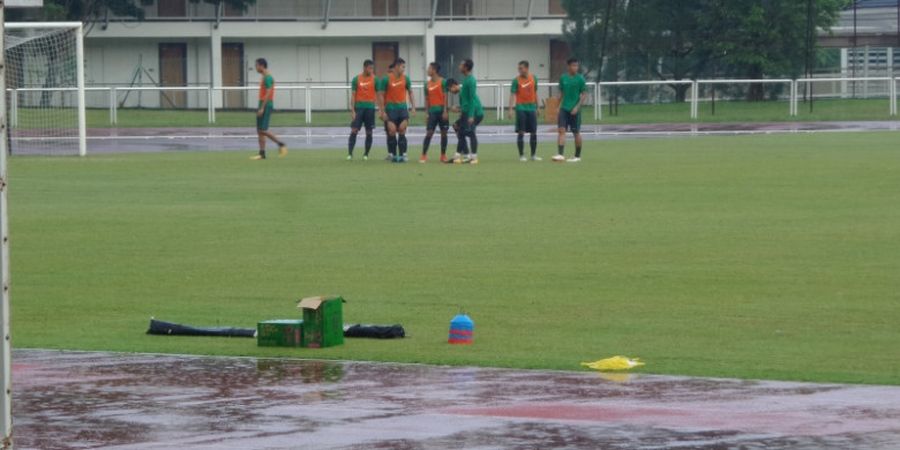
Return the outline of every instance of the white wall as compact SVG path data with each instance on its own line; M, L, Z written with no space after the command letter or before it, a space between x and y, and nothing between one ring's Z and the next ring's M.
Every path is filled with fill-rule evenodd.
M256 86L259 78L253 67L253 61L261 56L267 59L278 86L315 83L326 84L347 84L347 60L350 78L360 72L364 60L372 57L372 41L399 41L400 56L407 60L408 73L415 84L423 83L425 76L424 41L422 37L378 37L365 39L355 38L287 38L283 39L261 38L223 38L223 42L240 42L244 44L245 78L249 86ZM140 60L143 66L155 80L159 81L159 61L158 46L160 42L185 42L187 46L187 77L189 86L208 85L210 77L209 58L209 40L200 38L172 39L90 39L86 39L86 81L89 86L128 86ZM472 57L476 62L475 73L481 84L493 81L507 83L515 76L517 63L524 58L530 61L532 70L540 80L547 80L549 73L549 37L543 36L474 37ZM341 109L346 106L347 94L343 91L316 92L312 99L313 109ZM283 89L276 93L276 106L280 109L301 109L306 107L303 92ZM159 107L159 96L156 92L130 92L125 107ZM188 93L188 106L192 108L206 108L206 92ZM106 94L87 93L88 106L104 108L110 104ZM494 89L482 89L481 96L486 106L493 106L498 99ZM246 104L252 105L255 101L256 92L248 91ZM143 86L155 85L145 73ZM124 98L124 92L119 92L119 99ZM417 99L420 107L423 99Z

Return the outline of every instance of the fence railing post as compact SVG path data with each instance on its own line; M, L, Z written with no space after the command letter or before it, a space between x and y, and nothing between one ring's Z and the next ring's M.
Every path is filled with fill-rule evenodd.
M898 96L897 87L897 83L900 78L893 78L890 82L890 87L889 91L890 95L890 111L892 116L898 116L898 109L897 94Z
M208 123L211 124L215 123L213 97L213 89L210 85L207 90L208 116Z
M796 116L796 111L797 89L797 80L792 80L790 84L789 112L789 117L793 117Z
M594 113L595 121L599 122L602 118L602 112L601 101L602 99L601 86L599 82L594 83Z
M691 119L696 121L699 117L699 93L700 85L698 80L693 80L691 86Z
M496 98L498 99L496 107L497 120L502 122L503 118L503 84L498 82L497 88L497 94Z
M114 111L116 100L114 87L110 87L108 90L109 101L108 108L109 118L109 122L111 125L115 123L114 118Z
M304 86L305 98L305 124L312 124L311 107L311 103L312 99L311 94L311 86Z
M117 124L118 115L117 88L113 86L111 89L111 101L112 123Z

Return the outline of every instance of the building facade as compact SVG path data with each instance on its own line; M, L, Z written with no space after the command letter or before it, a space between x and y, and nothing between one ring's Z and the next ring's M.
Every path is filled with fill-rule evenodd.
M246 11L189 0L146 0L143 6L146 16L143 21L112 17L93 25L85 38L86 78L87 86L115 86L123 88L118 97L125 107L145 107L206 108L207 94L201 91L127 91L130 86L253 86L259 81L252 64L256 58L267 58L279 86L306 85L344 85L360 71L364 60L373 59L380 75L396 56L406 59L410 77L416 85L424 81L426 66L432 60L442 64L446 76L455 76L458 61L471 57L476 63L475 74L481 83L512 80L519 60L529 60L536 75L544 81L560 74L569 50L561 38L564 13L559 0L259 0ZM256 102L250 89L219 92L213 98L216 107L243 108ZM341 109L346 107L347 91L315 91L310 98L315 109ZM288 89L276 94L280 109L301 109L305 101L301 92ZM88 95L89 106L103 107L108 102L99 95ZM487 91L487 104L495 99Z

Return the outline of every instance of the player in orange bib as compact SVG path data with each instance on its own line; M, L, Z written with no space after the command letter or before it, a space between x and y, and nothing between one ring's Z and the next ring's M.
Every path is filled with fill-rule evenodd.
M441 152L440 161L447 162L446 152L448 141L449 120L447 102L448 97L447 92L448 91L447 82L440 74L440 65L435 62L429 63L428 72L429 79L425 86L427 118L426 132L426 136L424 140L422 154L420 158L420 163L427 163L427 152L436 128L440 126L441 138Z
M520 161L528 161L524 154L524 136L526 132L530 134L531 161L538 161L542 159L536 155L537 143L537 78L530 73L528 61L522 60L518 65L518 76L512 82L509 109L509 114L511 118L515 110L515 130L517 134L517 144Z
M351 132L348 144L348 160L353 160L353 152L356 144L358 132L364 126L366 131L364 160L367 160L372 146L375 120L376 92L376 85L377 81L374 75L374 62L370 60L365 60L362 74L355 76L351 83L352 95L350 100L351 124Z
M399 57L394 63L394 69L382 78L377 90L382 119L386 122L388 137L388 149L390 157L394 162L407 162L406 156L408 144L406 134L410 114L415 115L415 101L410 78L405 74L406 62ZM399 146L399 155L397 151Z

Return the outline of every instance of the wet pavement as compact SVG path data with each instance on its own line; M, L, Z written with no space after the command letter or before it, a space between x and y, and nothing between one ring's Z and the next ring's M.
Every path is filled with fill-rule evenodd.
M348 362L139 355L22 350L14 352L14 436L18 448L212 449L301 448L373 449L702 448L898 448L900 444L900 387L834 385L655 376L602 375L594 373L530 371Z
M256 147L256 136L253 128L188 128L169 127L165 128L93 128L88 130L88 154L140 152L249 150ZM766 123L682 124L588 125L583 126L583 137L588 140L598 140L686 136L788 133L803 133L867 131L900 131L900 121L856 121L852 122L788 122ZM297 127L293 128L273 128L274 132L287 142L292 149L325 149L344 148L349 131L347 127ZM514 141L513 127L508 126L480 126L479 137L482 143L510 143ZM20 140L13 138L13 151L17 154L38 154L47 152L48 142L37 140ZM556 132L554 126L540 125L539 139L542 143L555 141ZM408 134L412 145L418 145L425 132L423 127L411 127ZM375 129L375 145L382 148L385 144L383 130ZM60 146L74 148L74 141ZM451 137L451 144L455 146L455 137Z

